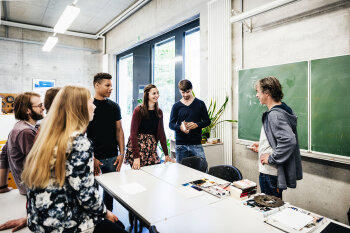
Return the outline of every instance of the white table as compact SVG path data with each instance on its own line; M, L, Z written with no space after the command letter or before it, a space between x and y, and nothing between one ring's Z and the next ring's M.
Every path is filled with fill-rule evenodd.
M0 224L2 224L9 220L17 219L28 216L27 215L26 208L26 196L20 194L18 190L19 189L15 189L11 191L6 193L1 193L0 196L0 209L1 207L0 216ZM31 232L27 227L17 231L20 233L24 233ZM11 230L6 230L4 231L0 231L3 232L11 232Z
M185 183L200 179L206 178L212 181L222 183L228 182L223 180L205 173L199 171L177 163L164 163L162 164L143 167L140 169L162 180L163 181L175 186L179 186Z
M202 195L190 198L184 197L179 191L183 184L194 180L206 178L221 183L225 181L176 163L163 164L144 167L139 170L125 170L118 173L109 173L96 177L97 182L126 208L148 225L155 225L158 231L162 233L183 232L202 232L206 233L219 232L253 232L272 233L283 232L278 229L263 222L263 215L255 210L245 206L238 200L229 197L220 199L205 192L201 192ZM147 190L134 194L130 194L119 186L133 183L134 182L143 186ZM325 219L325 223L313 232L319 232L326 227L326 223L333 220ZM345 226L344 224L338 223L339 224Z
M125 170L125 171L109 173L96 177L96 181L110 194L120 203L140 219L150 226L157 222L163 221L168 218L186 213L192 210L200 208L212 203L219 201L220 199L214 196L201 191L201 195L192 198L188 198L181 194L178 187L176 187L142 170ZM147 189L141 193L131 194L121 188L121 185L133 184L131 183L138 183Z
M252 209L245 207L237 200L230 198L226 198L226 199L186 213L155 224L158 231L162 233L192 232L211 233L215 232L230 233L234 232L245 233L259 232L260 233L281 233L281 231L271 226L264 223L262 214Z

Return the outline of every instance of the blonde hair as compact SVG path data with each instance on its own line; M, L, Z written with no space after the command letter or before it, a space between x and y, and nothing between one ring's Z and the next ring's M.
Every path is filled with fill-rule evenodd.
M52 104L49 112L42 124L37 138L30 152L27 157L22 174L22 180L28 188L46 188L51 177L62 187L65 181L65 171L66 154L69 149L68 144L72 143L72 134L77 131L77 132L84 133L89 123L88 101L91 97L91 93L86 88L74 86L65 86L59 91Z

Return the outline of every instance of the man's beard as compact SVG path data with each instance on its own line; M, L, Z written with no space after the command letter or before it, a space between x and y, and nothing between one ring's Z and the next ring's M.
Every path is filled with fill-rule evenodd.
M33 110L31 110L31 112L30 116L33 120L37 121L43 119L43 116L42 115L37 113Z

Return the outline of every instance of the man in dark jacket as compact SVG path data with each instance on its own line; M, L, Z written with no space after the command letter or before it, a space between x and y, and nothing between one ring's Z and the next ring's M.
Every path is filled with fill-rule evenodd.
M256 96L259 100L261 104L266 105L269 109L262 115L262 127L259 142L253 143L252 150L259 153L259 180L261 192L270 195L276 196L282 198L282 191L286 189L296 187L296 181L302 179L302 172L301 159L298 141L297 128L297 117L290 107L281 101L283 97L282 87L277 78L273 77L266 77L256 82L255 88L257 93Z

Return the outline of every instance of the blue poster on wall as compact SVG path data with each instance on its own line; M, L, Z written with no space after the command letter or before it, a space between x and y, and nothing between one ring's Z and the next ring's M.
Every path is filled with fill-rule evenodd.
M55 80L49 80L37 79L33 79L33 92L35 92L41 95L42 100L44 100L45 92L49 89L55 87Z
M45 88L50 87L54 87L55 85L55 84L54 80L39 80L35 82L33 80L35 88L40 88L47 87Z

